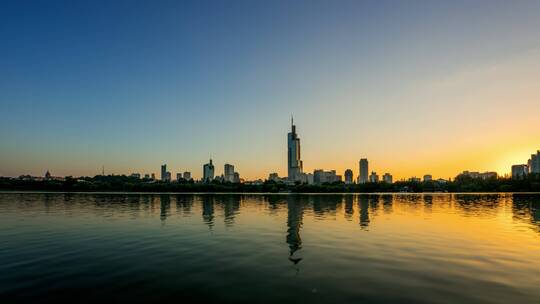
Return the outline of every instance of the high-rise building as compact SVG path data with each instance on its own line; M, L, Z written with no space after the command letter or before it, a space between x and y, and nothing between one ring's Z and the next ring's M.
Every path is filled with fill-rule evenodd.
M366 158L362 158L359 162L359 170L358 183L364 183L368 182L368 176L369 172L368 168L368 161Z
M177 179L176 177L177 181L181 181L183 178L182 173L177 173Z
M512 178L515 179L520 179L525 177L528 173L528 166L525 164L520 164L518 165L513 165L511 168L512 174Z
M224 180L227 182L234 182L234 175L235 171L234 170L234 166L229 164L225 164L224 167Z
M538 150L536 154L532 154L531 157L528 161L528 169L529 173L540 173L540 150Z
M190 179L191 181L191 172L187 171L183 173L183 177L184 179L189 181Z
M387 173L386 172L383 176L383 182L390 184L394 183L393 182L393 176L391 174Z
M428 174L427 174L423 176L423 180L424 182L428 182L432 181L432 175Z
M154 180L156 179L155 174L156 173L151 173L151 179Z
M300 140L296 132L296 128L293 121L293 119L291 116L291 132L288 133L288 177L289 181L296 181L300 179L303 172L303 164L301 159Z
M233 183L240 183L240 176L238 172L234 172L233 177Z
M373 183L377 183L379 181L379 177L376 173L376 172L373 171L370 175L369 178L369 182Z
M203 182L211 182L214 178L214 164L213 166L212 161L210 158L209 163L203 165Z
M345 180L345 184L352 184L353 182L353 171L351 169L347 169L344 174Z
M161 180L164 181L166 180L167 176L167 165L165 164L164 163L161 167Z

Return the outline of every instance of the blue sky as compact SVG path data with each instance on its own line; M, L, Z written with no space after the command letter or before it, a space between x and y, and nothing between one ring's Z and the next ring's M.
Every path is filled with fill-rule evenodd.
M534 141L535 118L540 114L537 83L540 36L539 2L513 1L208 1L3 1L0 5L0 141L0 175L40 174L48 169L58 175L95 175L104 164L108 173L158 173L161 163L167 163L173 172L189 170L198 178L203 163L211 156L219 167L229 161L247 178L264 177L270 172L286 173L286 134L291 113L295 115L302 143L303 158L307 170L357 168L358 158L369 157L374 169L388 171L399 177L429 173L445 177L463 170L498 170L534 151L540 144ZM515 142L514 150L502 152L501 142ZM499 150L499 159L490 155L490 151ZM510 117L510 111L525 113Z

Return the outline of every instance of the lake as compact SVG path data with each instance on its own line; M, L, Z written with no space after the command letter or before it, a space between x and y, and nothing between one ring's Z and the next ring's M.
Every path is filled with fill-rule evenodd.
M124 302L239 303L540 303L540 194L401 194L343 195L185 194L0 193L0 303L35 303L119 301Z

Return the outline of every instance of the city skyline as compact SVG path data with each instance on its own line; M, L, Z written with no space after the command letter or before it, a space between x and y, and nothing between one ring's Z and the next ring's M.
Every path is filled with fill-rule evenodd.
M369 169L369 159L361 158L358 163L358 172L356 178L353 170L345 169L342 176L334 169L314 169L312 173L303 170L303 164L300 151L300 138L296 130L296 125L291 114L291 130L287 134L287 176L280 176L275 170L270 172L265 180L287 182L293 184L297 182L313 185L320 185L326 183L342 182L348 184L378 183L381 181L388 184L392 184L394 180L393 175L387 172L380 176L377 172ZM201 177L199 180L189 171L180 171L176 173L176 181L185 180L197 180L205 184L216 180L221 182L240 183L247 180L240 178L240 173L235 170L235 166L229 163L225 163L222 175L216 172L212 157L208 163L203 164ZM468 176L474 178L488 179L500 177L510 177L514 179L523 179L530 173L535 174L540 173L540 149L531 155L525 164L513 164L510 169L511 173L502 175L495 171L487 171L483 172L464 170L454 176ZM173 172L167 170L167 164L162 164L160 168L160 175L159 179L163 182L172 182ZM403 181L430 182L434 180L432 174L426 173L422 178L414 176L399 179ZM143 175L139 172L134 171L129 174L122 174L140 179ZM144 179L155 179L155 173L144 172ZM45 179L61 178L61 176L53 177L48 169L44 175ZM444 178L439 177L436 181L444 183L451 181L454 177ZM255 181L261 180L265 178L258 177L247 181ZM30 174L23 174L19 177L33 176ZM105 175L103 165L101 175Z
M154 173L159 177L159 165L166 163L171 172L193 172L193 178L201 179L201 166L213 155L218 168L229 162L248 180L266 177L271 172L287 176L284 134L288 133L287 119L292 112L301 127L303 171L335 170L342 175L347 168L355 171L360 157L366 157L379 176L389 171L395 180L430 174L435 178L452 178L464 170L510 174L512 165L523 163L539 147L537 121L540 116L540 87L540 37L535 30L540 27L539 2L412 3L343 1L340 5L322 1L286 3L231 3L199 2L165 3L84 3L62 2L29 4L5 1L0 6L3 28L0 37L5 43L0 51L0 105L2 115L0 121L0 175L16 177L22 174L41 176L47 171L59 176L95 176L104 169L108 174Z

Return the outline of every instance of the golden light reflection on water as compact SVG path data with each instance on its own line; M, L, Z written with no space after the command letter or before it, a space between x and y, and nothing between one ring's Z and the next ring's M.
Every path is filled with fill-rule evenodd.
M178 271L184 276L186 265L201 263L200 267L207 267L206 283L223 284L213 271L227 265L233 269L257 270L268 276L293 276L345 296L353 294L364 296L378 290L379 297L389 284L395 287L395 300L412 288L420 292L410 297L433 297L433 289L450 296L449 300L461 302L527 302L540 296L537 290L540 277L540 195L490 194L271 195L224 194L220 195L160 194L4 194L0 196L0 221L7 244L19 244L24 239L36 237L44 241L42 251L54 250L47 246L80 240L90 249L102 246L106 256L126 256L126 250L116 249L126 245L135 257L150 255L157 260L172 260L166 264L181 262ZM279 286L279 282L257 278L265 286ZM360 280L368 284L361 287L347 285ZM24 246L17 245L11 249L24 251ZM114 247L106 247L107 239ZM474 290L462 291L475 285Z

